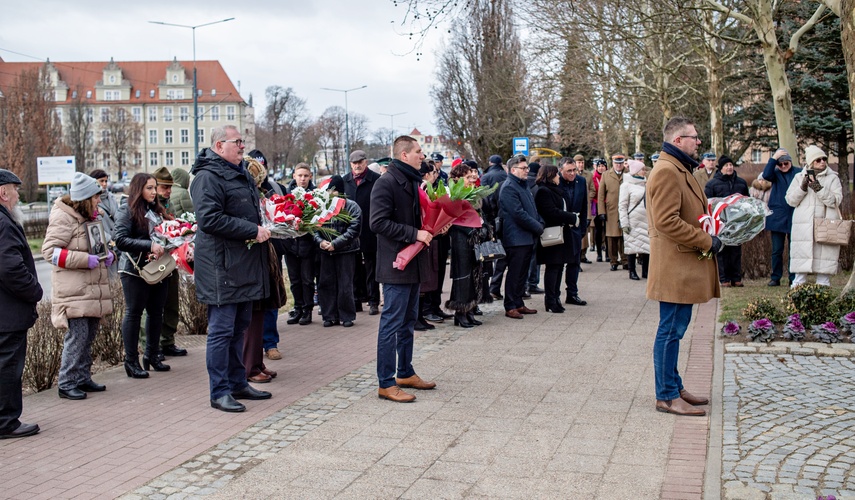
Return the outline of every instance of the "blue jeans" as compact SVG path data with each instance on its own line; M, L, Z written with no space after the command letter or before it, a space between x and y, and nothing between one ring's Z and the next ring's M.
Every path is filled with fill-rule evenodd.
M263 347L264 351L274 348L278 348L278 343L280 339L277 325L278 315L278 309L269 309L264 311L263 320Z
M780 281L783 274L783 259L785 239L788 247L791 245L791 238L789 233L770 231L771 235L772 250L771 257L771 263L772 267L771 280ZM789 273L788 278L790 283L793 283L795 277L793 273Z
M682 380L677 370L680 341L683 337L691 320L693 304L680 304L665 302L660 302L660 320L654 343L653 351L655 378L656 400L669 401L680 397L680 392L683 388Z
M217 399L247 387L246 374L242 359L243 355L243 338L251 320L252 302L241 302L243 303L220 305L208 305L208 332L206 354L206 362L210 384L210 399Z
M395 385L396 372L399 378L406 378L415 374L412 363L414 336L414 327L418 316L419 294L420 284L383 284L383 308L379 324L377 351L377 372L380 388L387 388Z

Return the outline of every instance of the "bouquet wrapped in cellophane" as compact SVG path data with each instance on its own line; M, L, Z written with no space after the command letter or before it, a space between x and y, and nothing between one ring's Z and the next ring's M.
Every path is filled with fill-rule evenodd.
M704 230L710 234L719 238L725 246L740 246L760 234L765 227L766 216L772 213L764 202L756 198L735 194L724 198L712 198L708 200L708 212L698 218ZM701 254L710 257L711 255Z
M323 225L333 219L349 223L352 217L344 208L346 199L336 196L331 196L330 192L324 187L309 191L302 188L295 188L291 193L284 195L274 195L261 201L262 226L269 229L273 238L294 238L318 232L334 237L338 235L335 231ZM253 244L256 240L249 240L248 247Z
M146 214L146 218L150 221L151 233L151 239L162 246L176 261L179 268L193 275L193 264L194 242L197 229L195 214L187 211L171 220L165 220L160 216L149 210Z

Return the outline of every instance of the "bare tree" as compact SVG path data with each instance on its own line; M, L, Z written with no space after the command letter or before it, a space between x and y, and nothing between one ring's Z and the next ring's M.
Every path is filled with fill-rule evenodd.
M291 87L285 88L279 86L271 86L266 89L267 106L264 113L263 118L256 128L257 146L265 155L271 169L279 169L292 162L297 158L296 152L299 148L299 143L309 123L304 99L298 98Z
M109 110L100 126L100 137L98 141L98 146L101 152L109 155L110 163L115 162L119 179L123 179L130 159L136 153L141 142L142 125L135 122L125 108L117 107Z
M75 96L73 96L71 102L66 108L66 116L64 128L64 136L65 142L73 156L75 156L77 171L85 171L87 157L91 155L94 144L92 133L93 111L91 107L87 106L82 97L83 93L79 87Z

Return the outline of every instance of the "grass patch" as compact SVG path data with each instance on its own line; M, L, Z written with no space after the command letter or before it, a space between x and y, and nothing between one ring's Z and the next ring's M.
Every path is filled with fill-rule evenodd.
M32 252L36 253L40 253L43 244L44 238L32 238L27 240L30 248Z
M745 287L739 288L722 288L722 296L720 300L720 313L718 321L722 323L729 321L736 321L745 329L750 322L743 316L742 312L751 301L762 297L767 297L780 309L785 310L787 304L786 295L790 288L786 285L775 287L767 287L768 278L757 280L744 280ZM831 282L834 295L838 295L848 280L849 272L840 272L831 278Z

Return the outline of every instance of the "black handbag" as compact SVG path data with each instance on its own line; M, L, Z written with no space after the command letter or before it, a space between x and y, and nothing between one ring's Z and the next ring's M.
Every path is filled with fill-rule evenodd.
M485 262L493 261L505 258L506 255L504 247L500 241L490 240L476 244L474 248L476 261Z

